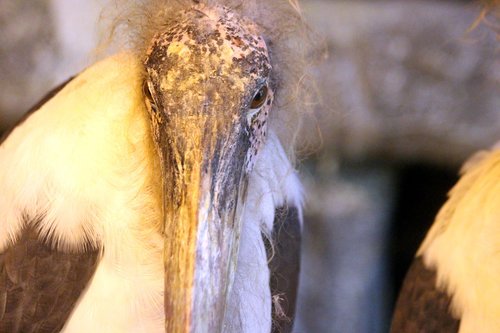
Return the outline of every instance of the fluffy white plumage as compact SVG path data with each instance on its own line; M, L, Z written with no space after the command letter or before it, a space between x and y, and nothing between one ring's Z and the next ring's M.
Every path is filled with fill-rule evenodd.
M83 251L85 243L100 244L105 249L95 275L65 327L64 333L97 332L163 332L163 239L160 232L161 228L160 177L158 164L149 131L148 115L142 98L140 64L135 55L123 53L95 64L73 80L56 96L15 130L0 148L0 210L3 215L0 226L0 251L18 237L25 216L42 218L39 228L54 241L54 246L65 251ZM249 180L249 195L244 214L238 267L228 307L225 326L228 331L255 332L269 332L271 325L271 296L269 286L269 270L261 232L269 234L272 229L275 208L286 203L301 207L301 188L294 171L276 135L272 131L261 152Z

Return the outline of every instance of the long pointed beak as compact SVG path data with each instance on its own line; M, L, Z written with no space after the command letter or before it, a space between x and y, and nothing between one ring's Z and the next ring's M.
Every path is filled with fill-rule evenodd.
M165 311L167 332L221 332L223 323L225 308L236 264L244 197L246 193L246 171L251 168L251 160L246 158L254 155L262 135L256 136L262 124L250 126L248 113L258 90L270 77L271 66L266 44L260 35L257 26L225 7L199 4L180 12L178 18L169 18L168 25L154 36L146 53L145 99L151 119L152 135L159 153L163 176L165 253ZM267 119L267 110L260 118Z
M243 198L246 192L246 182L243 171L245 144L233 123L230 126L205 114L188 117L169 118L169 127L187 135L171 135L166 143L160 146L164 160L163 167L165 201L165 250L164 254L165 274L165 302L166 332L221 332L226 303L236 264L240 230Z

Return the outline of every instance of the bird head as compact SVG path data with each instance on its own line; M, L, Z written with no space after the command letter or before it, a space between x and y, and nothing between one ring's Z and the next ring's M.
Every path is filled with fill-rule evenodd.
M252 169L258 151L265 139L268 116L272 105L275 87L271 76L272 68L268 48L258 26L226 7L194 4L179 12L153 36L145 57L144 93L152 125L152 134L158 153L163 175L165 248L165 301L166 331L171 332L218 332L222 330L226 303L236 266L240 229L248 175Z

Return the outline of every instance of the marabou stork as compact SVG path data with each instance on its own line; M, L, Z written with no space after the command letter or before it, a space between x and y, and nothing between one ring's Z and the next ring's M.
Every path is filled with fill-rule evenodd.
M294 1L157 1L144 2L125 21L132 21L141 14L142 31L133 48L98 62L52 92L0 142L0 332L16 333L49 332L263 332L291 330L297 283L301 222L301 186L280 139L293 128L281 121L292 118L285 108L292 108L287 91L295 64L287 63L286 34L294 31L302 20Z
M500 146L496 145L491 151L478 153L464 165L461 178L450 193L449 198L438 214L434 223L419 250L415 259L406 276L396 307L392 324L391 333L435 332L444 333L459 333L500 332L500 189Z

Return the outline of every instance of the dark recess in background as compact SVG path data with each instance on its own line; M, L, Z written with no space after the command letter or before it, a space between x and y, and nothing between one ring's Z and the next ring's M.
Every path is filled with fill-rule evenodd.
M398 173L398 192L391 230L389 261L391 268L390 274L392 279L393 295L397 297L403 280L417 250L434 220L437 213L446 200L448 192L458 180L458 170L451 168L438 167L433 165L417 163L400 166Z

